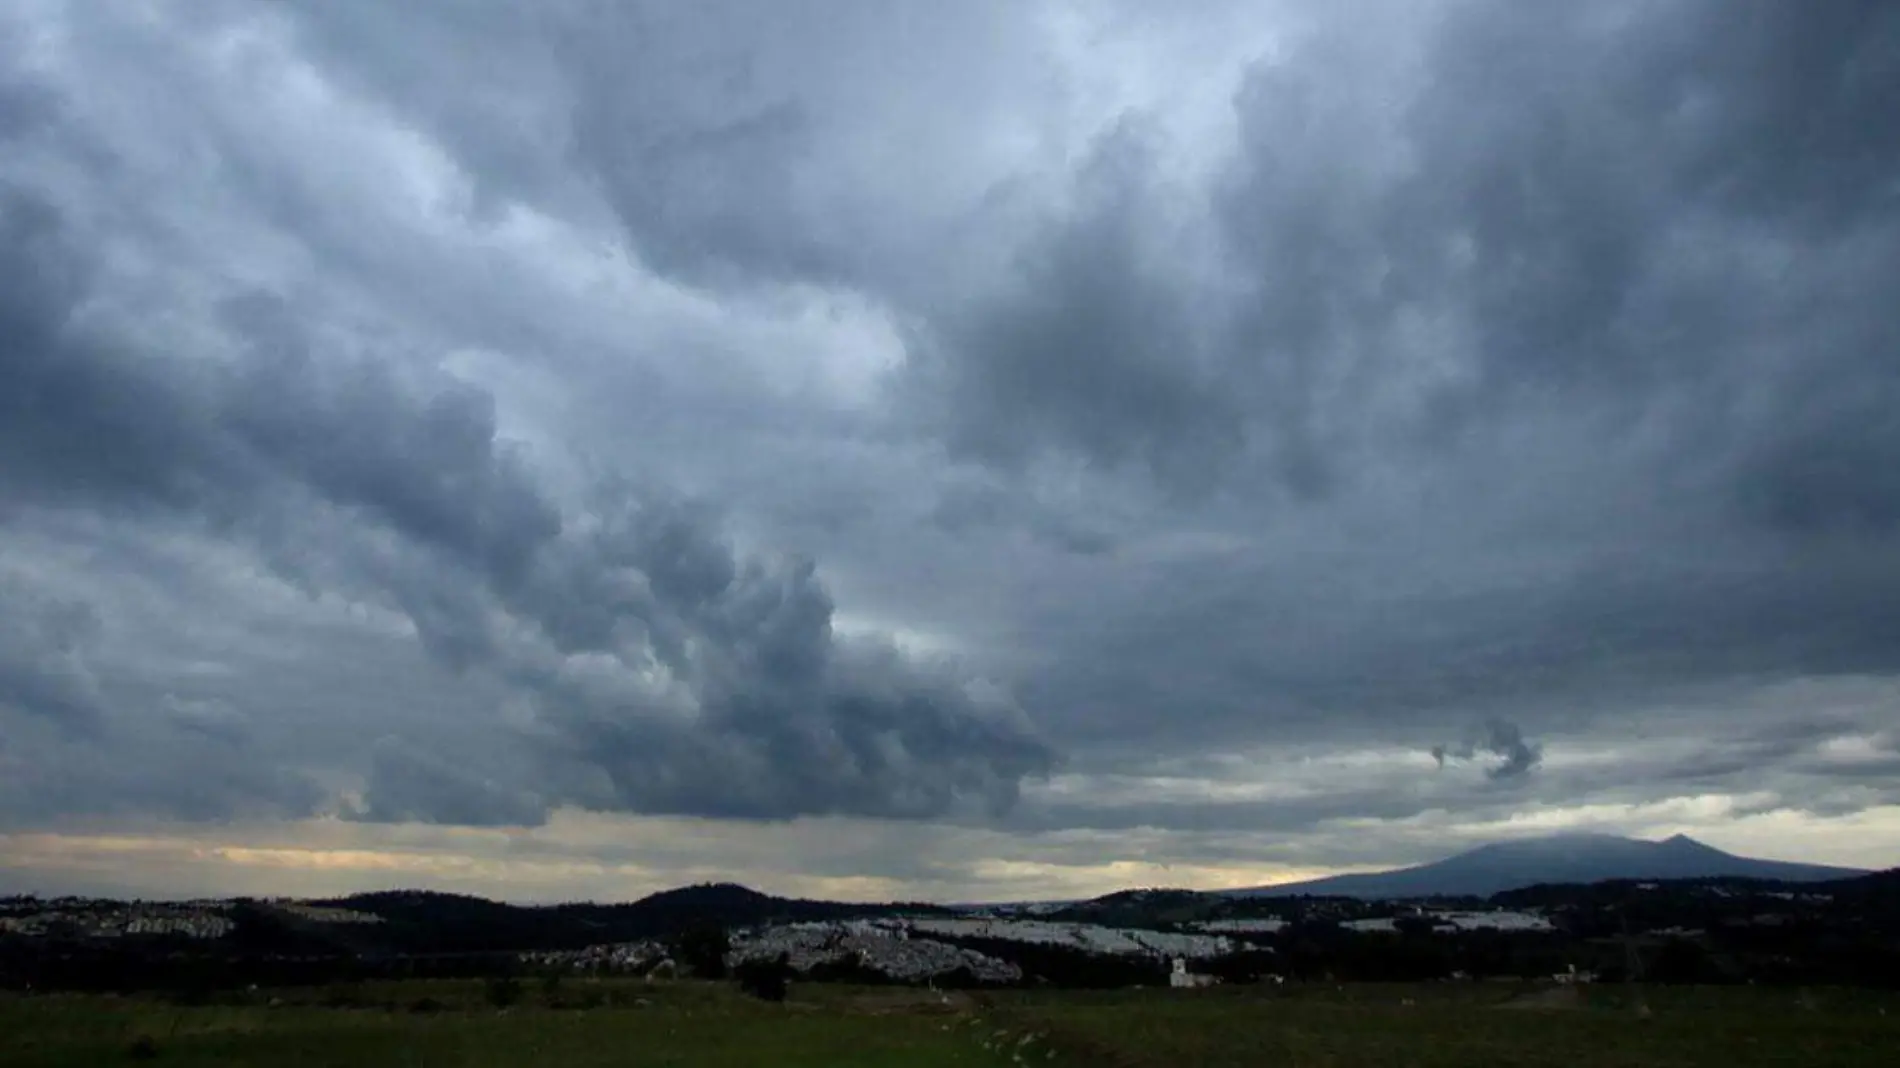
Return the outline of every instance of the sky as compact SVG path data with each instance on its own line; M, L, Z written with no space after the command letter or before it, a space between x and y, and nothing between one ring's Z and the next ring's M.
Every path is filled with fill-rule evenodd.
M1877 0L1227 0L705 1L13 0L0 17L0 891L168 896L430 887L515 900L617 899L715 879L808 896L965 901L1071 897L1142 885L1237 887L1422 861L1485 842L1561 831L1685 834L1749 855L1875 867L1900 859L1900 7Z

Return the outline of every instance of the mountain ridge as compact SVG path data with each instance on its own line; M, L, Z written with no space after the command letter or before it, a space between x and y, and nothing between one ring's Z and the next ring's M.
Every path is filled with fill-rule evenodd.
M1864 869L1759 859L1731 854L1681 834L1658 841L1588 832L1577 832L1490 843L1433 862L1381 872L1361 873L1219 892L1230 897L1336 896L1369 899L1425 897L1482 897L1539 884L1584 884L1615 880L1664 880L1732 877L1790 882L1817 882L1867 875Z

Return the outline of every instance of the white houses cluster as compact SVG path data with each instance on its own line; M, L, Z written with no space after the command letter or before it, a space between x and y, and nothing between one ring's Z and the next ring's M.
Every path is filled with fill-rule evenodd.
M899 981L919 981L964 970L981 982L1011 983L1021 979L1021 970L1014 964L942 941L911 937L909 931L872 921L847 921L774 926L745 932L735 939L726 961L730 965L785 955L791 967L803 973L821 965L845 962Z
M219 939L234 929L234 924L218 907L189 903L168 904L148 903L103 903L80 899L46 903L49 907L0 915L0 933L36 938L65 932L87 938L109 938L151 936L171 936L198 939Z
M988 939L1068 947L1103 955L1204 959L1225 955L1236 950L1235 940L1219 934L1187 934L1039 920L972 918L920 918L875 921L919 934Z

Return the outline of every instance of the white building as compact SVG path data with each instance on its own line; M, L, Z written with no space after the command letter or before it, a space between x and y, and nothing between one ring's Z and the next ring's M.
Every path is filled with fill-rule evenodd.
M1172 962L1172 971L1170 977L1170 986L1174 988L1200 988L1215 985L1219 980L1215 976L1191 973L1187 969L1188 961L1183 958L1174 958Z

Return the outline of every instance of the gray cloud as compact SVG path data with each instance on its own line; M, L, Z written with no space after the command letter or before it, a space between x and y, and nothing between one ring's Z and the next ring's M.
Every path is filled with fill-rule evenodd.
M516 650L507 672L545 695L548 723L562 734L556 748L599 775L594 790L573 797L582 804L757 818L826 811L914 817L943 813L967 798L996 811L1010 807L1022 778L1047 771L1052 755L1011 702L984 697L951 674L914 664L894 650L839 643L831 632L833 605L809 560L739 560L720 542L703 511L661 504L610 514L550 567L553 585L526 591L556 622L547 632L570 653L610 652L615 660L550 660L543 650ZM641 658L629 662L623 643L644 636ZM638 672L658 668L670 684L656 687Z
M181 730L192 732L214 741L235 745L247 743L250 739L248 718L226 700L182 698L174 694L166 694L161 703L169 719Z
M637 254L663 273L724 289L768 282L864 287L882 293L928 293L958 274L962 230L994 213L999 186L1016 176L984 158L982 138L1038 119L1047 106L1031 12L985 0L947 9L891 9L830 0L793 11L721 0L685 14L662 3L591 5L576 9L552 32L575 97L571 114L574 155L601 183ZM904 139L906 152L890 152L891 139ZM941 106L948 95L960 102L954 111Z
M0 753L0 763L13 764L0 787L0 828L58 826L87 818L143 823L160 818L202 823L225 821L239 815L259 820L308 818L325 810L326 790L300 769L283 767L255 750L230 746L216 749L153 734L135 738L124 753L95 744L80 746L29 736L10 738L14 754Z
M1031 239L1000 294L974 309L959 309L931 336L917 338L912 367L925 380L922 390L947 407L947 437L955 450L990 461L1018 465L1052 445L1072 447L1093 461L1112 467L1136 463L1171 484L1196 488L1244 444L1243 412L1208 367L1201 310L1166 254L1168 219L1155 211L1155 201L1166 195L1150 176L1156 151L1131 124L1104 134L1076 178L1076 204L1045 233Z
M1245 826L1323 837L1337 820L1503 819L1524 806L1629 805L1712 791L1817 814L1880 804L1893 705L1836 697L1900 673L1896 371L1900 19L1883 3L1628 2L1535 13L1511 2L1321 6L1218 0L1184 19L1136 5L550 4L339 2L17 11L0 25L0 539L28 609L0 619L8 819L109 812L336 811L360 821L535 825L561 807L758 819L827 814L993 822L1020 835L1171 827L1204 856ZM1435 744L1509 782L1404 769L1308 791L1199 758L1255 750L1423 753ZM1190 766L1153 794L1102 785ZM1590 765L1607 745L1649 755Z
M58 106L56 97L42 86L27 80L10 78L0 82L0 143L23 138L42 129L57 118Z
M930 522L954 537L975 534L992 529L1019 529L1038 542L1065 552L1087 556L1111 552L1116 544L1114 535L1088 520L1066 514L1062 507L1041 501L1022 499L1030 495L984 480L948 486L927 515Z
M605 788L562 799L605 807L777 817L829 811L927 817L969 799L1006 809L1023 777L1047 769L1051 753L1012 706L969 698L956 680L919 669L895 653L843 648L831 635L832 604L810 563L737 559L705 515L609 485L569 523L538 487L524 454L498 438L492 398L477 388L439 381L423 394L383 363L330 359L282 301L252 295L229 304L225 320L238 346L234 363L198 370L69 328L64 319L77 294L68 286L20 306L4 372L18 386L0 442L19 497L58 506L184 510L260 544L288 575L313 587L381 600L406 614L429 651L455 669L489 671L535 695L563 776L575 765L604 779ZM400 753L379 752L372 770L371 818L416 818L434 797L449 820L476 813L472 792ZM27 278L55 275L39 261L61 257L59 217L37 202L15 200L6 221L8 257L25 261ZM76 699L48 700L48 711L77 711Z
M1771 4L1734 19L1725 5L1677 4L1544 18L1504 3L1461 6L1408 52L1337 35L1256 69L1237 98L1242 139L1213 202L1238 298L1218 357L1220 402L1192 409L1180 426L1223 426L1240 400L1250 456L1226 477L1252 548L1187 567L1082 614L1089 622L1054 639L1059 664L1030 694L1041 708L1090 707L1076 725L1105 735L1140 732L1159 702L1192 704L1209 733L1333 729L1380 718L1437 717L1474 704L1538 720L1596 695L1728 678L1893 670L1890 463L1893 310L1875 291L1898 268L1900 202L1878 192L1893 139L1847 137L1857 107L1877 108L1900 82L1882 50L1900 31L1879 5L1847 5L1814 26ZM972 399L1008 425L1123 427L1110 405L1075 416ZM1314 504L1309 533L1258 508L1276 485ZM1811 112L1826 149L1818 158L1786 153L1769 133L1797 128ZM1200 334L1178 329L1144 348L1158 369L1202 345ZM1069 318L1111 323L1132 301L1073 308ZM1190 678L1150 671L1155 663L1198 665ZM1100 456L1073 433L1047 440ZM1393 86L1416 94L1394 108Z
M0 624L0 708L43 717L74 731L89 731L97 727L104 714L104 698L88 659L88 650L95 642L101 622L91 606L81 601L50 598L11 575L0 573L0 600L8 605Z
M371 822L422 821L482 827L536 825L544 820L548 806L542 799L392 738L383 738L376 745L361 810L350 815Z
M1470 760L1484 752L1501 758L1500 762L1484 769L1487 778L1494 780L1512 780L1526 775L1541 762L1544 753L1541 744L1525 741L1521 730L1516 724L1500 719L1491 719L1456 745L1436 745L1429 751L1441 769L1448 760Z

